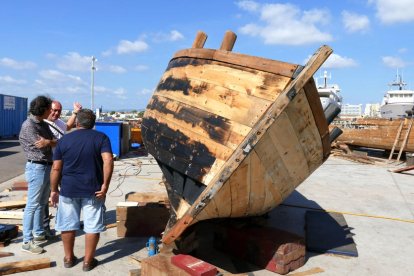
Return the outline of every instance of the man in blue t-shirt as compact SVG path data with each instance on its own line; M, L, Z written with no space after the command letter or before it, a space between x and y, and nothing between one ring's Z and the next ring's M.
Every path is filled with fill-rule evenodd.
M73 252L76 230L80 230L80 214L82 209L85 235L85 254L83 266L83 271L89 271L97 265L97 261L94 257L100 233L104 231L105 198L110 182L113 170L113 156L109 139L105 134L92 129L94 126L96 117L90 109L83 109L78 111L76 122L77 130L62 137L58 142L54 152L51 179L51 201L54 206L59 202L59 207L57 212L55 229L61 232L65 255L64 260L64 267L69 268L76 264L77 259ZM58 188L58 182L62 184L59 192Z

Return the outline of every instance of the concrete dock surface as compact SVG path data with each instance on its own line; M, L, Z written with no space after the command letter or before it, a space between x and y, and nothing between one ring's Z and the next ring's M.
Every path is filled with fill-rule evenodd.
M343 214L350 229L358 251L358 257L353 257L330 254L320 254L307 252L305 265L288 275L414 275L414 170L403 173L393 173L387 170L396 166L392 165L370 165L352 162L335 157L331 157L303 183L278 207L273 210L268 218L272 226L304 236L305 212L309 210L324 210ZM115 163L115 170L106 202L107 212L106 224L116 223L116 206L118 202L125 201L125 195L130 192L153 192L166 193L164 187L161 183L162 174L155 160L150 156L139 156L132 152ZM143 258L147 256L145 245L149 237L137 238L117 238L116 226L101 234L97 252L98 266L87 274L92 275L129 275L129 270L140 268L140 264L134 258ZM33 271L20 273L20 275L76 275L83 273L81 262L69 269L63 268L63 246L60 239L43 244L46 252L40 255L34 255L20 251L22 239L21 232L8 246L0 249L4 252L14 252L14 256L1 258L0 263L43 258L50 258L53 267ZM24 181L24 174L1 183L0 201L23 199L25 191L7 191L6 188L11 186L15 181ZM82 260L84 253L84 233L79 230L75 243L75 255ZM251 275L277 275L274 273L258 268L249 268L236 272ZM218 263L226 264L226 270L235 273L235 269L224 254L217 254ZM0 157L1 167L6 166ZM56 211L52 208L52 215Z

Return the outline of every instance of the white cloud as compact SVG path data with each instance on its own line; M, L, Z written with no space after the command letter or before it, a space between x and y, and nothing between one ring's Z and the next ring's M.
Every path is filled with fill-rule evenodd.
M32 69L36 67L36 64L32 62L29 61L19 62L10 58L5 57L5 58L0 59L0 65L6 67L11 68L17 70Z
M260 5L254 1L240 1L236 3L239 7L240 8L247 11L254 12L259 10Z
M80 84L86 84L79 76L75 76L70 74L65 74L59 71L55 70L43 70L39 72L39 75L43 80L52 81L56 83L59 82L61 83L66 82Z
M165 42L182 40L184 37L180 32L176 30L173 30L168 33L164 33L160 32L152 35L154 41L157 42Z
M354 13L347 11L343 11L342 14L342 21L346 30L347 31L351 33L358 32L365 32L369 29L370 23L369 19L367 16Z
M6 75L7 76L0 76L0 83L11 84L25 84L26 82L25 80L21 80L15 79L10 76Z
M102 52L101 51L101 55L104 57L106 57L112 55L112 50L107 50Z
M94 92L101 93L110 93L111 90L103 86L95 86L94 88Z
M57 58L57 67L62 70L70 71L83 72L89 71L91 70L92 58L91 56L82 56L78 53L74 52L69 52L69 53L60 58Z
M71 95L76 94L88 93L90 88L89 82L83 81L81 77L69 74L66 74L56 70L43 70L38 73L40 78L35 80L36 90L40 93L44 93L57 95L63 95L62 101L65 101L67 97Z
M377 10L376 15L382 23L389 24L404 22L409 22L414 21L414 5L412 0L369 0L369 2L374 4Z
M388 56L384 56L383 58L382 56L382 60L385 65L392 68L402 68L406 66L406 63L401 59L397 57Z
M175 41L183 39L184 37L181 33L176 30L172 30L170 33L170 39L171 41Z
M114 73L121 74L126 73L127 71L124 67L116 65L110 65L108 69L109 71Z
M142 52L148 49L149 46L148 45L145 41L139 40L133 41L133 42L126 40L121 40L118 45L117 48L117 53L120 54L129 54L133 53Z
M124 100L128 98L126 94L126 92L124 88L119 88L115 90L114 89L113 94L115 94L119 99L123 99Z
M154 90L146 89L148 88L144 88L137 92L138 95L145 95L153 93Z
M140 72L141 72L145 71L149 69L147 65L138 65L134 67L134 70Z
M356 61L355 62L352 58L344 57L334 53L329 56L329 57L322 66L322 68L328 68L332 69L333 68L337 68L354 67L358 65ZM304 60L303 64L307 63L308 61L311 57L311 55L309 55L307 59Z
M320 30L317 26L327 24L330 19L330 15L328 11L320 9L315 9L302 11L297 6L290 4L270 4L260 5L255 2L259 7L260 21L264 24L260 25L255 23L250 23L240 28L240 33L253 36L258 36L262 38L266 44L300 45L314 43L324 43L332 40L332 36L328 33ZM247 9L243 6L241 7Z

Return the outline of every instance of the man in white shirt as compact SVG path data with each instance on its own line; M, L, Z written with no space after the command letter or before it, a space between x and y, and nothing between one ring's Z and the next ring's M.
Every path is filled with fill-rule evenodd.
M62 110L62 104L58 101L52 101L51 112L47 119L43 120L49 125L49 128L53 134L54 138L58 140L63 137L64 134L75 126L76 116L78 111L82 109L82 105L77 102L73 103L73 110L71 115L67 122L62 121L60 118ZM43 223L44 224L45 234L47 238L51 238L55 236L55 234L50 228L49 206L46 204L45 211L45 215Z
M47 120L45 120L49 125L49 127L52 132L57 140L59 139L68 131L75 125L76 115L79 110L83 108L82 107L78 102L74 102L72 115L70 117L67 122L62 121L60 118L62 110L62 106L60 102L58 101L53 101L52 104L52 111Z

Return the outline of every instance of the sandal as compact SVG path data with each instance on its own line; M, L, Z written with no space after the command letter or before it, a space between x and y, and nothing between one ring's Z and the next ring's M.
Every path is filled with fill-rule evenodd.
M94 268L98 265L98 261L94 258L89 262L84 262L83 265L83 271L87 272L88 271L92 270Z
M68 258L67 260L65 256L63 260L64 264L65 269L66 268L70 268L74 266L76 264L77 258L76 256L73 256L73 258L68 260Z

